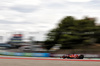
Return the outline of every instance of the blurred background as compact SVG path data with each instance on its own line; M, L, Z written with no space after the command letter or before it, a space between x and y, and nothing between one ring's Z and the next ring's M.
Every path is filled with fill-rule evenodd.
M100 58L100 17L99 12L100 14L100 7L99 9L100 3L99 5L100 1L98 0L0 0L0 42L0 52L4 51L7 52L26 53L49 53L50 55L50 57L59 57L65 54L84 54L86 58L87 57Z

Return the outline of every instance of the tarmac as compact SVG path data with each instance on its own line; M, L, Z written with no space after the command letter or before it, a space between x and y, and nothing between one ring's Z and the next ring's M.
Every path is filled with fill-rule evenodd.
M76 60L70 59L72 60L65 59L61 59L47 58L37 58L23 57L11 57L7 56L9 57L5 56L0 56L0 66L100 66L100 59L99 61L90 59L88 61L86 60Z
M100 62L96 62L86 61L57 61L53 60L55 61L49 60L31 60L17 59L0 59L0 66L100 66Z

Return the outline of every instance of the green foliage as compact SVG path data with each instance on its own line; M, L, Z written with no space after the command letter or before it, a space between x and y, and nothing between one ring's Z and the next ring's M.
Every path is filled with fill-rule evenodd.
M69 49L74 48L78 46L79 46L83 45L81 44L86 45L94 43L93 40L90 40L93 38L97 40L98 41L94 41L98 43L99 41L100 43L100 36L99 38L100 30L100 26L96 26L95 23L95 19L91 19L87 17L83 18L85 19L79 19L81 20L75 19L75 18L71 16L68 16L66 17L62 20L61 21L58 25L57 28L52 29L48 34L47 36L47 40L45 41L45 45L47 45L46 49L47 47L48 49L55 45L56 44L62 44L62 49Z

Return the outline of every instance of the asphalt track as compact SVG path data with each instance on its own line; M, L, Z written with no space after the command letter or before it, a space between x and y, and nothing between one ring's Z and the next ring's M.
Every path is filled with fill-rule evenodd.
M80 60L74 59L61 59L47 58L37 58L23 57L6 57L2 56L4 57L0 56L0 66L100 66L100 60L95 60L89 59L91 60L87 59Z

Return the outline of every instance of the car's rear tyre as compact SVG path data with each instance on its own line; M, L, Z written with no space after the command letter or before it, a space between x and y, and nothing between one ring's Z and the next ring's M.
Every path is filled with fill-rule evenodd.
M78 59L83 59L84 57L84 55L80 55Z

